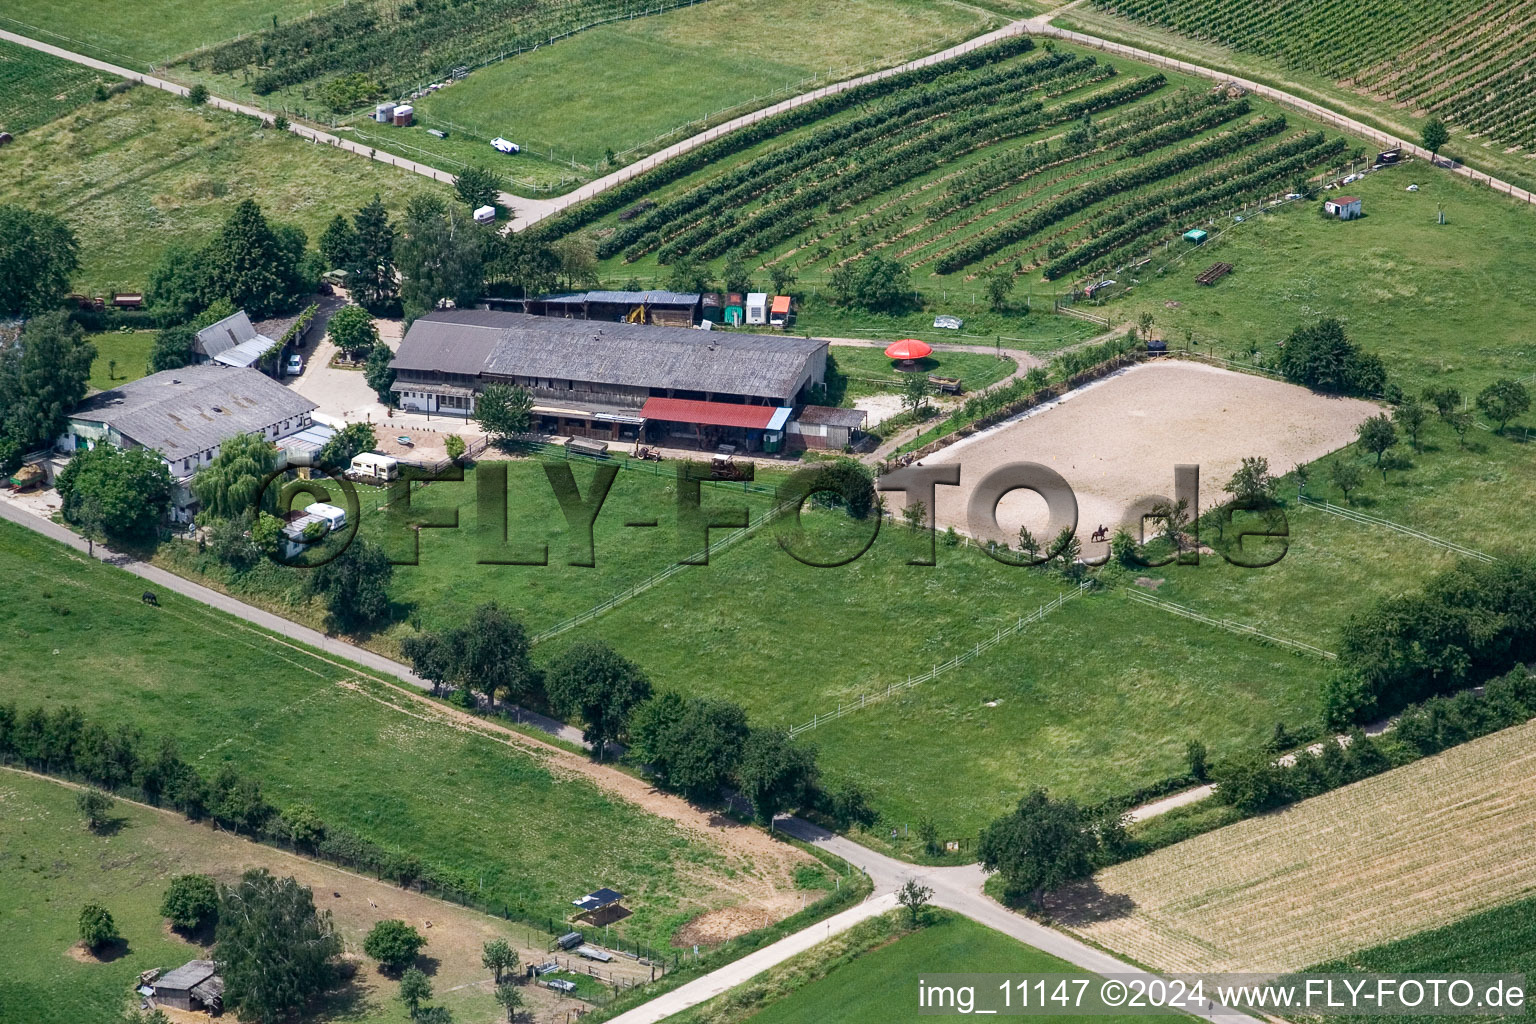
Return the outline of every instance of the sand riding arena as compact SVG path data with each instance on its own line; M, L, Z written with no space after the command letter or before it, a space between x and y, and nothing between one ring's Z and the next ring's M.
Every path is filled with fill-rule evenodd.
M1105 547L1089 540L1101 524L1113 534L1140 497L1174 494L1174 466L1184 463L1200 467L1200 504L1203 510L1227 500L1221 489L1244 457L1264 456L1277 476L1354 441L1357 424L1381 411L1373 402L1326 396L1279 381L1184 360L1166 360L1132 366L958 442L920 461L922 465L960 464L960 486L938 486L935 499L937 526L1016 545L1020 526L1028 526L1040 539L1051 525L1044 501L1029 490L1011 490L997 506L998 534L968 529L966 509L977 484L997 467L1016 462L1038 462L1062 475L1075 493L1078 509L1078 534L1087 556L1101 553Z

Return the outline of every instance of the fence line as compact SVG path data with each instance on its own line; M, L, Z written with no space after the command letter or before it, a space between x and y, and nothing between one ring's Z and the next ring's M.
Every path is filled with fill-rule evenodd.
M1237 634L1251 637L1296 651L1321 657L1328 660L1336 660L1337 654L1304 642L1267 634L1253 626L1226 619L1218 619L1192 609L1158 597L1138 589L1130 589L1125 592L1132 599L1156 607L1162 610Z
M1340 507L1329 502L1302 496L1300 500L1304 506L1314 507L1351 521L1362 524L1383 527L1441 547L1454 553L1486 563L1493 563L1497 559L1487 554L1456 543L1439 538L1425 532L1356 510Z
M1074 590L1063 594L1043 605L1029 615L1018 619L1014 624L998 629L993 636L976 644L963 652L919 675L908 675L905 681L890 683L883 689L844 702L840 701L835 710L824 713L815 713L811 721L787 729L791 738L875 703L895 694L938 677L978 658L981 654L1020 632L1028 626L1041 621L1069 601L1079 596L1092 587L1092 583L1084 581Z

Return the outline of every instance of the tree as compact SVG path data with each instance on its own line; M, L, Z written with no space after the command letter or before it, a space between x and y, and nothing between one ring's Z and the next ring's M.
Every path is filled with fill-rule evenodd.
M771 826L774 817L780 812L798 807L814 792L817 775L814 750L796 745L786 731L770 728L758 728L751 731L743 748L737 774L743 795L751 802L754 816L760 824Z
M776 294L787 294L788 290L797 282L797 276L787 264L781 263L774 263L768 268L771 284Z
M1138 327L1142 340L1150 340L1152 329L1154 322L1154 315L1149 311L1144 311L1138 315Z
M588 286L597 282L596 238L589 233L578 232L559 239L551 245L551 249L558 262L561 276L568 287Z
M365 938L363 949L366 954L379 962L380 968L389 973L399 973L412 964L427 940L415 928L398 919L386 919L376 923Z
M493 170L480 166L466 166L455 179L454 187L457 197L472 209L496 205L502 186L501 177Z
M1437 157L1439 152L1450 140L1450 134L1444 122L1438 117L1432 117L1424 124L1421 135L1421 143L1424 148L1431 152L1432 158Z
M276 469L276 453L272 445L259 434L240 434L223 443L217 456L191 479L190 487L201 506L200 518L206 522L217 519L231 519L254 511L264 483Z
M475 402L475 416L484 431L500 445L530 431L532 423L532 396L522 387L496 383L487 386Z
M505 939L495 939L484 943L482 953L482 967L494 972L494 983L500 985L503 974L515 971L519 962L519 956Z
M1011 902L1022 902L1031 907L1038 907L1045 893L1069 881L1086 876L1092 869L1098 842L1087 814L1073 801L1052 801L1044 790L1037 789L1021 799L1013 812L991 823L982 831L978 844L978 852L984 869L1001 873L1005 884L1005 897Z
M102 499L99 494L88 494L78 503L74 513L74 524L81 537L87 540L89 556L94 557L94 544L106 540L106 518Z
M1509 421L1525 413L1530 408L1530 397L1528 389L1518 381L1505 378L1496 381L1480 392L1476 399L1476 406L1482 413L1498 423L1498 430L1502 435Z
M1465 449L1465 436L1474 424L1474 419L1471 413L1464 410L1458 410L1450 414L1447 418L1447 422L1458 436L1458 444Z
M1416 399L1407 398L1394 410L1393 419L1408 435L1415 450L1419 450L1419 437L1428 415L1426 407Z
M327 324L327 335L333 344L351 359L356 360L371 352L379 343L379 336L371 315L359 305L347 305L332 315Z
M1433 406L1442 420L1448 421L1449 416L1461 406L1463 398L1459 390L1453 387L1431 387L1425 389L1423 395L1424 401Z
M451 1012L444 1005L422 1008L417 1019L418 1024L451 1024L452 1020Z
M1204 743L1198 740L1191 740L1186 747L1186 755L1190 776L1199 781L1205 781L1209 772L1208 752Z
M1040 557L1041 545L1028 528L1021 525L1018 538L1018 548L1027 558L1030 563L1037 564L1041 561Z
M189 103L194 106L200 106L206 103L209 98L209 92L206 86L201 83L196 83L187 92L186 97Z
M290 126L290 121L284 114L279 113L275 115L272 124L274 129L280 132L285 132L289 130Z
M882 257L873 256L842 264L833 272L831 284L844 303L858 306L873 312L898 313L905 311L911 304L914 293L909 271L902 263Z
M457 656L452 680L458 685L483 693L494 708L498 692L515 701L525 701L537 695L538 675L529 658L530 644L524 627L493 602L478 606L470 620L452 631L449 647Z
M73 274L78 268L78 242L71 228L57 216L10 205L0 205L0 315L35 315L59 308L69 292Z
M441 635L429 632L407 635L401 642L402 654L409 660L415 673L432 684L432 692L435 697L440 694L442 686L449 682L453 675L456 664L456 658L449 645Z
M518 988L511 983L497 984L495 991L495 999L506 1011L508 1024L513 1024L517 1010L524 1004L524 997Z
M87 828L93 832L99 832L109 819L110 813L116 805L111 795L94 788L87 788L78 792L76 799L77 808L86 822Z
M1296 328L1285 341L1280 354L1279 369L1287 379L1324 392L1374 395L1384 392L1386 383L1385 366L1377 356L1363 352L1347 338L1341 322L1335 318L1326 318L1315 324Z
M923 909L930 901L933 895L933 890L929 887L922 885L915 879L908 878L898 892L898 903L908 910L911 927L916 927Z
M374 390L381 403L393 406L395 398L392 388L396 378L396 372L391 365L395 353L381 340L375 344L368 354L364 369L365 380L369 387ZM450 458L456 458L450 450Z
M351 224L342 214L336 214L321 234L318 243L318 249L329 270L345 270L353 261L357 252L358 238Z
M668 289L687 293L708 291L710 284L707 271L696 259L690 256L681 256L672 263L667 282Z
M1357 428L1357 440L1363 449L1376 455L1378 468L1382 465L1382 458L1386 451L1395 446L1397 442L1396 431L1386 414L1379 414L1360 423Z
M1271 476L1267 459L1261 456L1243 458L1239 469L1234 473L1223 489L1239 502L1259 502L1267 504L1273 502L1276 497L1277 481Z
M579 716L584 724L584 739L590 744L593 757L601 762L608 742L623 739L632 711L652 695L650 680L639 668L601 641L583 640L574 644L555 658L546 672L545 685L550 705L566 717Z
M1175 501L1165 500L1154 503L1150 510L1149 515L1161 523L1161 535L1176 553L1182 553L1186 545L1186 534L1191 522L1191 518L1187 500L1182 499Z
M407 967L400 978L399 997L406 1007L410 1018L416 1020L424 1003L432 998L433 990L428 977L420 970L414 967Z
M713 801L730 778L740 759L748 734L745 710L732 702L707 698L687 698L664 691L636 709L630 721L631 757L641 764L647 764L667 785L696 801Z
M447 208L432 196L419 194L408 203L402 233L395 246L396 265L402 279L399 293L408 322L445 301L467 307L482 292L488 236L494 236L495 232L486 232L457 207Z
M487 271L521 291L524 296L550 291L555 288L559 279L560 261L549 245L531 231L500 236L492 257L487 264Z
M128 539L151 537L169 507L173 484L165 464L147 449L119 449L109 444L98 444L94 449L78 452L58 475L56 486L62 502L62 513L67 521L78 522L84 508L100 514L102 528L107 535Z
M186 874L175 876L171 881L161 903L160 914L168 919L173 927L185 932L194 932L216 922L218 910L218 891L214 880L208 876L200 874Z
M1058 571L1069 574L1077 571L1077 562L1081 555L1081 543L1072 526L1064 526L1050 543L1049 556Z
M264 318L293 307L303 290L299 263L303 256L303 233L295 228L275 229L267 220L255 200L246 199L237 204L218 233L202 251L200 259L205 269L206 298L227 298L235 308L244 310L254 319Z
M309 593L321 595L327 608L326 626L333 631L356 631L369 628L383 619L389 611L388 585L392 579L393 567L384 551L371 541L358 536L338 557L311 570L307 583Z
M1352 462L1340 458L1330 465L1330 478L1333 484L1344 494L1345 500L1349 500L1350 492L1361 486L1364 481L1364 475L1359 466Z
M919 500L911 500L904 505L901 511L901 516L904 523L908 528L914 531L920 530L926 525L928 514L925 503Z
M1008 301L1015 284L1015 279L1013 275L1008 269L1004 268L988 276L986 280L986 289L991 309L995 312L1004 312L1008 306Z
M290 877L277 878L264 869L247 870L237 884L220 889L216 938L213 955L225 983L224 1005L244 1018L270 1024L301 1011L309 1001L330 986L335 976L333 962L341 952L341 943L334 934L330 912L316 912L311 890Z
M395 259L395 231L380 197L377 193L374 198L354 215L351 236L350 259L341 266L348 272L348 287L353 300L378 316L396 312L399 296Z
M175 325L161 329L157 334L145 369L150 373L181 368L192 363L194 356L195 331L188 325Z
M1219 764L1214 772L1219 800L1237 809L1246 815L1261 813L1288 802L1292 798L1286 786L1285 770L1274 763L1270 755L1262 751L1252 751L1238 755Z
M64 430L69 414L85 395L96 348L61 311L38 315L25 324L18 341L0 348L0 436L12 438L24 451L52 444Z
M467 449L466 443L460 435L450 434L445 437L444 443L445 451L451 461L458 463L463 457Z
M164 252L148 278L145 294L146 305L162 327L184 323L198 316L208 304L208 286L201 253L185 245L172 243Z
M744 259L740 255L734 254L726 261L722 272L726 291L746 293L754 290L753 282L751 278L750 269Z
M78 920L78 932L81 943L90 951L94 953L120 940L115 923L110 912L98 903L86 903L81 909Z
M373 424L366 422L348 424L335 432L318 453L318 458L323 465L339 467L346 467L356 455L376 449L378 442L376 430Z
M915 372L907 375L902 385L902 403L915 416L923 406L929 391L929 386L926 374Z

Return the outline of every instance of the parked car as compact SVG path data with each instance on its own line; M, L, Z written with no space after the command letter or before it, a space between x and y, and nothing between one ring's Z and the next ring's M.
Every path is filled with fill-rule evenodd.
M520 146L501 137L498 137L491 140L491 145L500 152L507 154L516 154L520 152Z
M296 376L301 374L303 370L303 358L299 353L295 352L289 355L284 368L286 375L292 376Z

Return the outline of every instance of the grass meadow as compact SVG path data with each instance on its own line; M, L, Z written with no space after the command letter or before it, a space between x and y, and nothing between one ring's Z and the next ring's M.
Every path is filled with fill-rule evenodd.
M92 365L89 386L97 390L107 390L146 375L148 362L158 331L147 330L143 331L114 331L88 335L98 354Z
M0 0L0 27L46 43L141 71L183 53L271 26L273 19L287 20L317 9L313 0L178 0L157 0L152 14L139 5L117 3L112 0L52 0L44 4L29 0Z
M1338 958L1364 969L1388 969L1380 962L1362 962L1356 952L1528 897L1536 880L1536 863L1528 855L1528 839L1536 814L1534 722L1510 728L1272 813L1239 822L1097 873L1091 881L1058 893L1050 909L1055 920L1070 931L1155 969L1179 972L1284 971ZM1420 948L1454 956L1454 947L1429 941ZM1414 970L1407 962L1389 969Z
M489 1023L500 1016L479 971L478 944L499 934L525 950L526 929L362 878L157 811L119 801L111 813L112 826L98 835L85 829L75 805L75 791L59 783L9 771L0 771L0 800L9 826L0 835L0 909L9 925L0 938L8 974L0 986L0 1019L47 1024L116 1020L128 1003L138 972L151 968L169 969L205 955L207 948L168 930L158 908L169 879L180 873L206 873L227 884L249 867L264 866L277 875L292 875L314 890L318 909L330 911L346 952L358 957L368 927L383 917L399 913L419 927L423 912L433 922L424 956L438 997L433 1002L449 1007L459 1021ZM409 1017L395 995L398 986L366 963L354 980L336 990L314 1007L306 1020L405 1024ZM99 960L74 951L79 907L91 900L106 906L125 941Z
M844 398L873 394L897 394L908 373L895 368L897 363L884 355L883 347L839 346L829 349L828 372L835 366L836 372L847 379ZM1012 357L983 353L936 351L932 355L918 362L917 370L920 374L959 378L966 393L980 391L1013 373L1018 365ZM836 388L829 386L829 401L836 397Z
M334 213L351 214L379 192L394 212L415 192L444 188L429 179L262 127L251 119L205 107L194 108L162 91L139 87L82 109L18 138L5 152L7 174L0 184L0 200L53 212L67 221L79 236L81 267L74 280L75 289L93 294L140 290L165 248L174 243L198 246L214 234L237 202L247 197L256 199L271 219L302 226L314 243Z
M836 1021L840 1024L891 1024L922 1021L918 1008L917 979L937 974L993 972L1074 975L1085 974L1067 963L973 921L945 911L928 910L929 923L905 934L885 921L868 922L772 970L753 982L676 1017L677 1024L733 1024L749 1018L754 1024L798 1024L814 1020ZM1104 1024L1124 1024L1130 1017L1061 1015L1063 1024L1092 1021Z
M141 580L84 558L17 526L0 523L0 583L12 597L0 610L0 633L11 661L28 669L0 678L0 698L23 706L77 704L92 718L141 726L149 736L172 735L187 758L210 773L224 761L253 772L279 808L303 800L322 815L388 847L414 853L426 864L457 873L488 899L563 918L573 894L607 883L629 894L636 913L626 925L628 935L663 946L674 929L707 905L719 905L722 858L671 824L544 765L538 757L429 714L349 666L284 643L191 601L164 594L158 609L140 604Z
M91 100L98 80L110 85L118 80L87 68L7 41L0 41L0 130L16 135L46 123ZM0 28L6 24L0 19Z
M598 164L609 150L621 154L638 147L643 154L693 133L685 129L655 144L651 142L689 124L741 106L741 112L834 81L937 51L1001 24L1004 18L976 7L923 0L848 0L833 5L804 0L713 0L693 7L590 29L545 48L480 69L464 81L422 100L418 108L421 119L451 122L487 139L499 135L541 151L551 151L584 164Z

